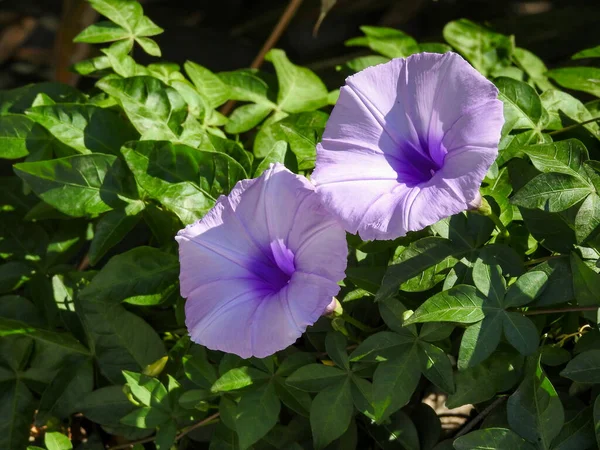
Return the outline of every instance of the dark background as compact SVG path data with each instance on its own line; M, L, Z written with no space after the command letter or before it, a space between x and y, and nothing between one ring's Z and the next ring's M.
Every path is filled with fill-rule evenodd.
M570 56L578 50L600 44L600 0L533 0L529 1L473 0L338 0L323 23L316 38L311 35L320 10L320 0L304 0L277 46L286 50L291 61L309 67L319 73L332 88L342 83L342 77L334 68L351 57L369 53L368 49L344 47L344 40L360 35L359 25L377 25L398 28L423 42L442 42L442 28L448 21L464 17L487 25L502 33L515 35L517 45L529 49L538 55L551 67L569 64ZM144 0L143 5L146 14L166 31L156 38L163 51L163 59L180 63L190 59L215 71L231 70L248 67L275 25L287 4L284 0ZM77 79L67 69L71 63L93 55L96 50L88 46L70 44L72 37L97 18L84 0L0 0L0 90L42 80L59 80L87 88L93 81ZM138 62L145 64L155 60L140 53Z

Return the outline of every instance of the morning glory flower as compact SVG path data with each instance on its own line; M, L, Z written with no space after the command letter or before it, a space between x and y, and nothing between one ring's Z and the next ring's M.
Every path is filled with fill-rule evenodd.
M497 97L497 88L456 53L435 54L422 53L365 69L347 79L325 129L322 141L317 147L316 168L312 176L319 196L328 210L338 218L348 232L359 234L363 240L394 239L410 231L419 230L444 218L468 209L477 201L479 187L488 169L496 158L503 120L503 104Z
M343 279L347 261L347 248L345 232L339 224L323 207L311 183L303 177L293 174L282 165L273 165L257 179L239 181L227 197L221 196L204 218L180 231L175 239L179 242L181 295L186 298L186 325L193 341L212 349L236 354L244 358L255 356L261 358L272 354L294 343L298 337L324 313L340 289L337 282Z

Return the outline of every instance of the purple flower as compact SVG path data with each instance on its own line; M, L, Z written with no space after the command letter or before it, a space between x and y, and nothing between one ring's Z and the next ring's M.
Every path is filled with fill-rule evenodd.
M312 178L317 187L317 192L324 204L342 223L347 231L360 234L362 239L393 239L432 224L443 218L468 209L477 196L481 182L497 155L497 148L504 119L502 102L498 100L496 87L455 53L438 54L422 53L403 59L395 59L387 63L368 68L347 79L326 127L322 142L317 147L317 163Z
M244 358L252 356L265 357L294 343L297 338L322 315L339 290L338 281L344 278L347 259L347 248L344 230L322 206L310 182L278 165L273 165L258 178L239 182L227 197L221 196L214 207L204 218L180 231L175 239L179 242L181 295L186 298L186 324L192 340L209 348L236 354Z

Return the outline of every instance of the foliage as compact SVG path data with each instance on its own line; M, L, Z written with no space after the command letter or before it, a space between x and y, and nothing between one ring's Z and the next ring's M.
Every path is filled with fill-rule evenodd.
M599 68L576 66L548 71L541 60L508 37L463 19L448 23L442 32L447 43L419 43L399 30L363 26L363 35L346 44L367 47L377 54L353 59L339 69L347 73L412 53L457 51L498 86L506 113L499 154L481 189L499 220L470 213L459 214L395 241L367 242L348 235L351 252L340 298L345 314L332 320L324 317L293 346L269 358L244 360L190 343L185 327L174 236L182 226L201 218L239 180L259 175L271 162L284 162L289 169L308 176L314 166L315 150L336 97L311 70L293 64L282 50L272 49L267 56L275 75L251 69L216 74L192 61L180 66L164 62L142 66L131 56L134 45L157 57L161 50L151 37L162 32L133 0L89 0L106 19L84 30L75 41L105 45L100 56L74 65L75 72L98 79L90 93L56 83L42 83L0 93L0 156L14 171L0 178L0 416L0 449L26 449L32 422L48 431L35 443L50 450L69 450L81 425L91 434L83 450L130 441L153 441L156 448L265 449L335 448L472 449L588 449L600 438L600 334L597 314L600 303L600 155L599 100L583 101L600 95ZM479 411L504 400L476 429L440 443L440 418L421 400L431 390L446 394L449 408L473 403ZM239 102L228 118L217 108L231 100ZM599 57L598 47L577 53L574 59Z

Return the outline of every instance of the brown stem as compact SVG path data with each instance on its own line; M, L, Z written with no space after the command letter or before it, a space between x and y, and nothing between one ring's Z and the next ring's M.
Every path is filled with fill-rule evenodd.
M502 396L497 399L480 413L471 421L462 428L454 437L457 438L468 433L477 425L498 406L507 399L507 396Z
M568 126L558 130L553 131L548 133L548 135L554 135L568 131L593 122L600 121L600 117L595 117L597 118L590 119L583 122L582 122Z
M77 268L78 271L84 271L88 268L90 264L89 256L86 252L86 254L81 261Z
M175 440L177 441L187 434L195 429L209 424L213 421L219 417L220 413L216 413L199 422L188 427L184 429L179 433L176 436ZM107 450L121 450L125 449L130 448L137 444L142 444L154 441L156 438L156 436L152 436L150 437L111 447Z
M531 315L548 314L557 313L574 312L597 311L600 307L598 306L572 306L574 307L561 308L557 308L537 309L525 311L519 311L524 315Z
M289 24L301 4L303 0L290 0L289 4L281 16L278 22L273 30L254 59L250 67L250 68L255 69L260 68L268 51L275 45ZM221 109L221 114L228 115L232 110L236 102L233 100L229 100Z

